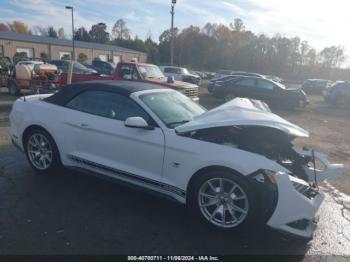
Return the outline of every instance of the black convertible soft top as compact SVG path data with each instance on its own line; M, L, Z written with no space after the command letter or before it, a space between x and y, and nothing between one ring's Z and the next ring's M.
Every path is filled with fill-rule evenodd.
M132 93L140 91L156 89L163 89L165 88L157 84L153 84L131 81L127 81L105 80L99 80L97 81L92 81L75 83L70 85L66 86L58 92L51 96L43 100L47 102L52 103L58 105L64 105L74 97L80 93L86 91L105 91L117 93L126 96L130 96Z

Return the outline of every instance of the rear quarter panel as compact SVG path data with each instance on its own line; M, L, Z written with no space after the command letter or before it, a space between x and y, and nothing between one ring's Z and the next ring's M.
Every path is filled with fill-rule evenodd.
M21 98L16 101L10 114L11 136L12 138L16 137L17 145L22 149L24 149L23 140L23 134L28 127L36 125L45 129L52 136L56 143L60 153L62 162L65 162L65 154L66 148L74 145L74 141L60 123L62 123L64 119L69 119L69 113L65 114L62 110L66 110L64 108L41 100L29 101L25 101Z

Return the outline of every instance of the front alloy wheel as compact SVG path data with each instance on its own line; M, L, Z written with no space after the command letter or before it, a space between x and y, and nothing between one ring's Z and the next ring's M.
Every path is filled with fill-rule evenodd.
M247 228L248 225L252 226L260 220L255 216L259 210L259 205L256 199L253 187L248 179L242 175L233 171L219 168L218 170L211 170L196 176L190 183L187 194L187 203L188 207L193 214L203 222L216 229L226 232L236 232Z
M203 183L199 190L198 199L198 204L201 212L206 219L211 223L217 226L225 228L232 228L237 226L244 221L249 211L249 203L247 195L243 189L238 184L231 180L224 178L212 178Z

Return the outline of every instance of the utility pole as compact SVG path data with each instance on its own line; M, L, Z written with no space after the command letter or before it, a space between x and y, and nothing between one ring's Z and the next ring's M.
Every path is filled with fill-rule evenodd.
M176 2L176 0L172 0L171 7L171 40L170 57L170 62L172 66L174 62L174 13L174 9Z
M75 48L74 33L74 11L73 6L67 6L64 8L69 9L71 10L72 24L72 49L73 47L72 55L72 59L74 62L75 58Z

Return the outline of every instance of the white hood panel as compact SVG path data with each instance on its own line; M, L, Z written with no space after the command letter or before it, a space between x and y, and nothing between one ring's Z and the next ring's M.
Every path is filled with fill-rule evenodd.
M264 126L278 129L290 135L298 137L309 137L309 132L293 124L271 112L267 104L261 101L244 98L236 98L220 106L206 112L189 122L176 128L175 130L180 133L215 127L234 126Z

